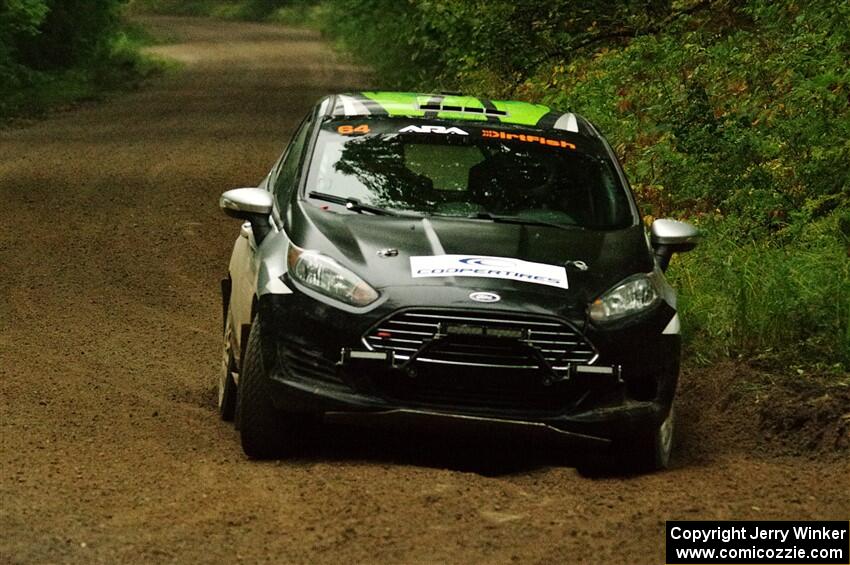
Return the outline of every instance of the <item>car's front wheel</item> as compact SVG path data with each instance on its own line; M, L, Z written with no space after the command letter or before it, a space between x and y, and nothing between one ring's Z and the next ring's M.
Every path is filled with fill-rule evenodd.
M222 346L222 358L218 376L217 391L217 397L218 411L221 419L225 421L232 421L234 418L237 399L237 386L234 377L234 373L236 368L233 350L232 329L229 313L227 311Z
M645 473L668 468L672 451L675 415L672 405L667 415L660 425L653 425L645 429L637 430L630 434L614 441L608 450L602 453L595 452L587 455L586 459L579 466L579 470L584 474L592 476L625 473Z
M238 402L236 413L243 451L251 458L264 459L279 457L292 452L305 445L315 428L306 416L278 411L272 402L268 372L262 352L261 339L262 328L259 318L255 316L250 331L240 374Z
M639 437L634 446L634 455L635 471L652 471L666 469L669 465L672 450L675 419L674 409L672 405L667 416L660 426L655 427Z

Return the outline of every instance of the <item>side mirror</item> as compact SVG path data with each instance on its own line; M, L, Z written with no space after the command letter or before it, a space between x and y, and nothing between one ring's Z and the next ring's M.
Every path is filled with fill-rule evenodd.
M695 248L699 240L699 231L689 223L666 219L659 219L654 221L651 227L650 241L660 268L665 272L674 253L686 252Z
M269 218L273 205L272 195L268 191L258 188L240 188L227 191L222 194L219 203L220 207L228 216L249 221L257 244L261 243L271 229Z

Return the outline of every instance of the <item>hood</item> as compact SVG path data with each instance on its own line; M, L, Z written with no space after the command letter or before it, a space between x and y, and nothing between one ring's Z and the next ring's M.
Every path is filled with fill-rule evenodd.
M364 214L338 213L299 202L292 210L287 222L289 235L297 246L326 254L352 270L378 290L393 287L458 287L472 291L519 292L526 296L536 294L584 309L587 303L624 278L635 273L652 271L653 261L643 229L640 225L620 230L601 231L576 228L567 230L544 226L513 224L462 218L436 217L418 219ZM465 255L500 257L565 267L568 281L568 289L522 281L475 277L439 277L413 278L410 257L433 255ZM381 252L397 249L397 254Z

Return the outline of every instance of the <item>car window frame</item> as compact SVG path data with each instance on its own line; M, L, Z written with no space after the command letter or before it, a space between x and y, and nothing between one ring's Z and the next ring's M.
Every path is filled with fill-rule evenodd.
M583 118L584 122L599 139L607 154L608 158L614 169L626 194L632 217L632 222L630 226L632 228L643 224L642 216L635 192L631 185L622 165L614 150L607 139L593 123Z
M320 127L328 108L333 107L333 96L328 96L319 101L302 121L292 138L293 141L307 122L311 122L310 129L305 137L305 143L302 149L296 174L297 181L290 192L290 196L287 202L287 207L294 197L300 197L306 183L305 166L309 168ZM270 184L273 196L272 219L278 229L285 232L288 215L284 215L274 192L274 184ZM285 157L281 157L280 166L281 168ZM274 181L278 180L276 173ZM289 152L290 146L285 152Z
M268 186L273 197L273 211L280 212L280 203L286 200L298 188L304 160L305 151L309 144L312 129L315 125L314 115L311 111L301 122L292 137L272 176L269 180ZM277 186L284 168L289 162L290 156L297 159L292 185L284 189ZM303 138L300 142L300 148L296 146L303 134ZM298 151L298 155L294 155L293 151Z

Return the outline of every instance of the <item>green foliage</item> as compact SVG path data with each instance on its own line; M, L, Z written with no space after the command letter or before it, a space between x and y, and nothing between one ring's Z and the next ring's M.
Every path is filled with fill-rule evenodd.
M9 0L0 6L0 114L1 116L10 96L29 78L28 70L17 61L16 47L19 43L38 35L38 29L47 14L47 6L40 0Z
M343 47L374 68L384 87L429 90L451 89L484 96L522 99L581 112L605 131L623 161L648 221L657 216L672 216L693 220L707 232L703 247L674 261L671 275L679 284L689 347L697 356L744 355L782 362L850 362L850 238L850 3L836 0L743 0L698 0L602 2L594 0L548 3L537 0L324 0L323 27Z
M277 8L264 19L267 21L287 25L294 25L318 28L322 19L323 6L317 3L313 0L292 0L285 5Z
M721 211L738 217L746 234L756 237L780 237L796 233L789 227L824 215L850 196L850 168L841 165L850 159L850 65L850 4L821 2L790 12L776 5L751 2L747 8L731 15L746 19L746 29L733 26L719 32L707 24L692 30L693 22L681 22L679 30L636 38L624 48L598 51L593 57L582 57L537 73L519 89L555 105L567 105L586 114L609 133L629 168L637 193L654 193L652 213Z
M445 57L440 56L440 36L434 24L434 18L422 18L415 4L411 2L387 0L339 0L330 3L322 24L325 30L338 40L343 48L355 53L367 63L374 67L383 80L394 86L407 87L431 82L435 76L434 69L438 60L445 61Z
M86 0L44 0L46 11L38 26L35 34L16 42L15 49L19 62L32 69L41 70L65 69L83 64L108 53L111 39L119 24L118 2L93 2Z
M766 363L787 366L811 363L826 365L837 363L846 368L850 367L850 261L848 257L850 230L845 235L839 225L842 217L850 226L850 207L804 226L798 240L792 243L778 244L765 239L747 240L738 237L738 231L730 220L704 219L700 226L706 235L704 243L693 252L674 259L668 277L680 292L680 308L685 324L686 347L697 357L707 362L723 356L757 359Z
M594 0L548 3L537 0L327 0L326 7L325 29L346 47L375 67L388 86L399 88L413 88L427 84L432 90L437 85L448 88L467 86L473 89L488 87L489 93L508 91L530 74L543 60L556 59L600 33L626 33L646 29L670 10L667 0L629 0L621 2L602 2Z
M13 115L38 113L49 106L92 96L105 89L120 87L136 83L139 77L154 70L155 66L138 55L138 42L124 32L121 18L122 0L6 0L0 4L0 119Z
M310 23L318 3L314 0L136 0L131 3L134 12L189 16L204 16L232 20L271 21L279 23L298 24Z

